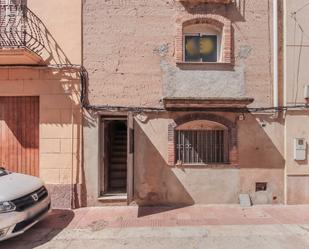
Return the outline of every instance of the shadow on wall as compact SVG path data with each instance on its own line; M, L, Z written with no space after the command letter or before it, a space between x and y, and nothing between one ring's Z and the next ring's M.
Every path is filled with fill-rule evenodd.
M64 229L69 225L75 216L73 211L69 210L65 210L55 209L44 219L23 234L19 236L0 243L0 248L13 249L15 248L32 249L42 246L53 239L55 237Z
M29 151L29 155L32 153L27 162L27 168L33 168L30 159L39 162L39 144L44 138L55 138L69 146L66 150L73 150L72 154L74 165L71 173L72 181L79 184L67 184L56 186L52 184L48 185L55 207L77 207L86 206L86 192L82 153L82 111L79 104L80 94L80 84L79 73L77 69L64 68L60 69L56 68L49 68L43 69L39 68L33 70L39 70L38 77L24 83L24 89L25 95L31 94L39 97L2 97L0 101L5 101L8 108L0 108L0 125L6 128L8 134L6 137L0 135L0 140L3 142L1 147L11 149L4 144L10 143L16 150L11 152L9 157L5 158L0 155L0 164L5 163L5 167L10 168L9 163L17 165L26 163L20 161L18 153L21 151ZM54 160L58 153L62 155L70 153L67 151L58 151L57 148L51 152L46 153L40 149L40 155L46 155L48 158L54 154ZM64 206L59 197L64 195L69 204ZM32 171L22 173L37 175L38 170ZM20 172L20 166L12 166L14 171ZM10 141L4 141L8 135L10 137ZM33 132L26 132L30 128ZM72 143L68 143L68 139L71 139ZM26 102L30 104L25 105ZM37 101L32 100L35 98Z
M259 114L255 115L247 114L245 121L238 121L239 145L239 154L240 152L239 163L241 168L254 168L277 169L284 169L285 161L283 155L283 147L282 148L280 153L280 146L284 146L283 145L282 134L280 133L284 130L280 130L283 126L283 121L282 117L277 118L272 118L273 115L269 114ZM272 138L271 140L270 135ZM275 145L274 140L276 143Z
M27 15L25 26L26 32L25 44L28 48L36 53L41 56L46 64L72 64L53 36L49 31L45 25L38 16L34 14L28 7L24 13Z
M135 194L134 199L139 206L154 206L152 205L161 206L159 205L168 206L174 206L174 208L186 206L194 204L194 201L183 185L168 165L152 142L150 140L147 134L145 134L139 124L135 122L135 136L138 136L138 142L139 148L143 148L146 150L139 153L135 153L135 161L134 176L135 174L134 191ZM149 215L150 209L140 207L139 214L141 216ZM166 211L168 210L165 208L158 208L157 212Z
M22 4L10 5L1 5L1 9L4 13L8 12L14 12L14 14L9 16L9 21L6 21L8 17L4 14L0 15L1 20L1 24L7 26L0 31L5 34L0 36L0 48L11 47L21 47L26 48L40 56L43 60L43 64L55 64L59 65L64 64L68 65L71 64L69 60L53 36L49 31L45 25L37 15L27 8L26 3Z
M181 2L181 3L184 7L188 13L195 14L203 13L202 14L208 13L213 14L213 13L221 15L228 18L229 19L233 22L244 22L245 20L246 4L246 0L237 0L232 3L227 5L221 4L210 4L210 3L202 5L186 1L187 2Z
M284 202L284 173L285 161L283 153L283 119L282 117L275 118L270 114L257 114L255 115L247 114L245 121L238 121L239 151L240 179L241 186L240 189L242 193L249 193L253 201L253 204L275 204ZM256 191L256 183L267 183L267 191Z
M271 115L255 115L247 114L245 121L238 121L238 141L239 163L237 167L226 165L208 167L194 166L181 168L172 168L167 165L164 154L167 152L167 120L173 117L150 117L147 124L135 123L135 152L135 171L134 190L135 194L134 198L139 206L149 206L153 205L162 206L182 206L191 205L195 203L205 204L226 203L238 203L238 194L243 193L248 193L252 196L254 204L260 204L283 203L284 175L284 168L285 162L282 152L283 141L281 141L282 118L272 120ZM255 182L268 182L266 193L256 193ZM151 214L149 209L140 207L140 216ZM169 210L168 208L159 208L156 212L163 212ZM228 114L231 119L237 117L233 114ZM176 112L173 116L184 115Z
M38 108L29 107L29 110L20 105L20 97L16 97L10 104L13 115L4 115L7 111L0 109L0 120L8 129L8 133L12 137L11 141L16 147L31 151L35 150L38 151L39 137L37 133L36 140L29 136L29 132L23 132L25 124L21 119L23 116L27 117L26 129L39 130L39 125L44 127L43 131L47 131L54 138L70 138L71 133L77 134L72 141L77 143L73 161L77 165L82 165L82 153L80 144L82 141L82 119L81 121L82 112L79 101L81 92L80 77L79 69L70 67L70 65L66 65L66 67L60 68L51 67L30 69L10 69L13 70L21 70L25 74L29 73L32 77L24 82L22 77L15 80L17 84L19 80L23 86L23 92L18 94L25 95L40 96L39 101ZM45 64L70 64L69 60L56 41L38 17L28 9L22 14L27 15L26 22L25 48L26 47L43 57ZM86 206L86 189L84 185L84 170L82 166L80 167L73 166L71 175L72 181L83 184L67 184L63 186L68 192L65 197L69 197L68 202L71 207L75 207ZM64 193L56 186L51 184L48 186L53 200L62 207L57 191L62 195ZM11 153L10 158L5 160L12 162L18 158L17 153ZM10 26L21 25L20 22L15 23L13 21ZM12 89L12 95L16 95L13 87ZM39 123L33 121L39 117ZM38 153L31 158L36 157L38 162ZM0 154L0 163L2 163L2 159ZM32 34L28 32L34 32L35 29L37 31ZM20 71L15 75L21 75ZM40 137L41 141L45 137ZM67 130L67 134L63 133Z
M2 20L8 17L1 15L1 21L7 26L3 31L8 33L0 37L0 47L20 47L25 48L35 53L41 57L43 65L57 65L63 68L52 67L29 69L15 69L21 71L25 75L29 72L33 77L25 82L23 92L19 95L25 95L40 96L40 112L32 116L40 116L40 126L43 125L40 134L45 130L49 134L46 138L65 139L71 139L71 132L76 134L72 140L77 142L76 151L72 152L72 171L71 173L72 183L84 183L84 170L82 166L75 169L76 165L83 165L82 160L82 153L80 145L82 141L82 119L81 121L82 112L79 101L80 99L80 74L78 68L73 68L71 62L48 29L38 16L25 6L26 4L17 4L10 6L2 5L0 10L5 10L8 8L15 13L10 17L8 23ZM34 148L38 149L39 140L38 135L35 143L29 140L27 136L22 134L20 124L18 120L21 115L16 115L16 120L4 118L0 111L0 119L5 122L8 127L9 132L14 138L14 143L18 146L28 148ZM64 197L71 197L68 201L72 207L86 206L85 201L82 196L86 196L84 184L65 184L63 187L69 192ZM59 190L62 196L64 190L52 185L49 188L55 203L60 202L53 193L53 190ZM52 156L56 157L58 152L46 153L40 151L40 155L45 155L45 161ZM30 120L29 128L34 128L32 120ZM44 136L40 136L40 141L44 140ZM68 151L64 152L60 151L59 153L68 154ZM18 111L15 107L13 102L13 110ZM11 95L17 95L13 90ZM22 81L22 77L16 79ZM20 72L15 75L22 75ZM84 194L79 194L84 191Z

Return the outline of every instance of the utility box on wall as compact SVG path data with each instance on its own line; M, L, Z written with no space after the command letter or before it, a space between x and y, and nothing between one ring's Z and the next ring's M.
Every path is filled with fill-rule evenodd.
M304 138L295 138L294 141L294 160L298 161L302 161L306 160L306 152L307 148L306 141Z

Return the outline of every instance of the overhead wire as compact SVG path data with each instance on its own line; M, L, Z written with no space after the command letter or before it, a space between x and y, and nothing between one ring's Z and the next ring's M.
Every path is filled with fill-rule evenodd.
M74 68L78 70L80 77L81 90L80 93L80 104L81 108L85 108L86 110L103 111L122 111L139 113L146 112L157 112L180 111L185 111L198 112L203 111L208 112L215 111L245 113L243 112L258 113L263 112L265 113L287 111L285 110L309 109L309 104L304 104L294 105L274 107L259 107L229 108L223 107L195 109L190 108L174 109L171 108L167 109L163 107L136 106L107 105L90 105L87 96L88 77L88 73L86 69L83 65L73 64L55 64L53 65L0 65L0 67L26 67L41 68L68 69L72 69Z

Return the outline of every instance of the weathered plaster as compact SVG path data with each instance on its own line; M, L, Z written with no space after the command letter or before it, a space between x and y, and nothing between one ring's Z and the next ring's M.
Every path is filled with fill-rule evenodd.
M191 4L183 4L171 0L145 1L124 1L112 0L104 3L100 0L87 0L84 4L84 29L83 33L84 45L83 61L89 73L89 100L92 105L162 106L160 101L164 96L177 97L254 97L253 107L270 106L272 102L272 78L271 17L270 2L266 0L256 1L247 1L244 6L231 5ZM216 113L237 122L238 127L239 164L235 167L228 166L214 167L172 168L168 166L168 124L175 118L186 113L164 113L150 114L144 123L136 118L135 125L134 192L136 202L141 205L161 204L226 203L238 203L238 193L250 193L255 203L283 203L284 168L283 147L283 127L281 118L272 119L270 115L263 117L263 125L259 115L246 115L245 121L237 121L237 114L229 113ZM176 23L189 14L196 15L213 12L231 20L233 28L233 47L235 63L229 67L218 65L203 68L176 64L175 53ZM89 205L98 205L99 157L99 126L95 121L93 125L86 124L84 131L85 165ZM255 194L255 185L256 181L269 183L269 190L265 193ZM98 118L95 114L89 114L86 119Z
M166 97L233 97L245 97L246 94L245 89L245 66L236 66L234 70L229 71L203 70L182 70L178 67L170 64L162 59L160 65L163 72L163 96Z

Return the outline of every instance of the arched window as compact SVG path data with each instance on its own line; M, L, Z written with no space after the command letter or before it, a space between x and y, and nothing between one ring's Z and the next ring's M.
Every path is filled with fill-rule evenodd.
M179 117L169 124L168 131L168 164L172 166L176 164L181 165L196 165L219 164L237 165L238 161L237 142L237 131L236 124L232 121L224 117L212 114L195 113Z
M187 16L179 18L177 22L177 30L175 50L176 60L178 63L183 62L216 63L232 63L232 28L231 21L223 16L212 14L194 15L188 14Z
M212 121L200 120L196 120L181 125L176 128L176 160L177 164L208 164L229 163L229 129L223 125Z

